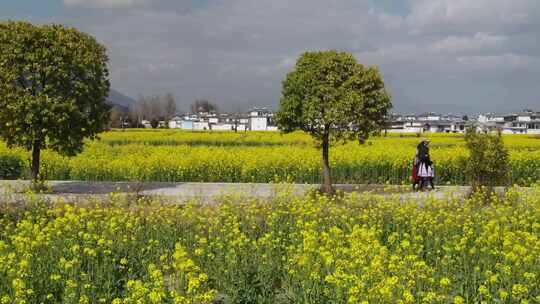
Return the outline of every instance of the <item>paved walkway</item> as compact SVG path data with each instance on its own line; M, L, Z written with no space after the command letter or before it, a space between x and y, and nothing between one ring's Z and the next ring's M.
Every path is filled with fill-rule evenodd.
M76 181L48 181L49 192L37 195L49 201L63 200L76 202L95 198L100 199L109 199L112 193L132 197L150 197L170 203L179 203L189 201L198 201L202 203L212 203L224 196L238 196L248 198L269 199L285 192L300 196L312 189L317 189L320 185L306 184L276 184L236 183L178 183L156 182L98 182ZM454 197L461 198L468 193L468 187L452 186L442 186L433 191L421 192L412 192L409 187L376 185L335 185L336 188L347 192L368 192L381 195L398 195L402 200L415 199L424 200L431 196L437 198ZM30 185L30 181L0 181L0 202L19 202L27 199L25 192Z

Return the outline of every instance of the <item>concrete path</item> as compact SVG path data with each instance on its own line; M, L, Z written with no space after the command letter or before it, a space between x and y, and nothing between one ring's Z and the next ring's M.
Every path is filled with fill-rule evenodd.
M41 194L37 196L51 202L62 200L75 202L93 199L109 199L112 193L129 197L151 197L169 203L179 203L189 201L198 201L202 203L211 203L215 202L224 196L236 196L248 198L269 199L285 192L299 196L304 194L312 189L317 189L320 185L306 184L286 184L226 183L178 183L156 182L98 182L76 181L48 181L47 185L49 189L45 194ZM368 192L386 196L397 195L403 200L415 199L424 200L430 197L440 198L453 197L461 198L467 194L469 187L450 186L452 187L442 186L433 191L421 192L412 192L409 187L376 185L335 185L336 188L348 192ZM30 181L0 181L0 203L22 202L28 199L25 193L30 185Z

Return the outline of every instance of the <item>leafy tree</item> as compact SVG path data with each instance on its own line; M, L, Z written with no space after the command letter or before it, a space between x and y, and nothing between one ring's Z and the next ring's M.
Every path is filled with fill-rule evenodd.
M151 127L154 128L154 129L159 127L159 120L156 118L155 118L151 120L150 123Z
M295 130L302 130L310 134L322 145L323 191L327 193L333 192L329 161L329 147L332 142L344 142L348 140L357 139L361 142L365 141L371 134L380 130L385 124L385 118L391 106L390 96L386 90L381 76L376 68L367 68L357 62L351 54L345 52L329 51L322 52L307 52L300 56L293 71L289 73L283 83L282 94L279 110L276 114L276 122L283 132L291 132Z
M122 128L123 126L123 122L124 116L122 112L118 107L114 106L113 106L110 111L110 115L109 119L108 128Z
M474 193L483 188L487 188L488 192L492 192L494 186L503 185L507 182L508 178L509 165L508 161L509 155L507 150L504 145L500 131L497 135L477 132L475 125L468 129L465 136L466 146L469 151L469 157L466 161L466 165L465 170L467 175L470 179Z
M199 99L194 101L191 106L191 112L194 113L210 113L215 112L218 110L216 105L213 103L207 100L203 99Z
M33 180L39 179L40 154L42 149L51 149L65 155L72 156L82 151L84 138L94 139L107 125L109 114L109 107L106 103L109 87L106 50L92 36L61 25L52 25L36 26L26 22L9 22L0 22L0 135L6 142L8 146L20 146L32 151L31 172Z
M151 96L140 96L136 102L129 107L129 116L132 121L137 121L137 128L143 119L151 121L154 120L160 120L169 121L176 113L177 109L176 102L173 95L169 93L163 96L159 95Z
M176 101L173 95L169 93L168 93L161 99L163 99L163 103L165 120L167 121L171 120L176 113L177 111L177 106Z
M151 98L139 94L137 101L129 106L128 114L131 120L136 122L135 127L139 128L141 126L142 120L149 120L153 119L152 113L150 105L151 101Z
M151 120L155 119L159 120L163 119L164 108L164 104L162 103L161 98L159 95L155 95L151 97L150 97L148 102L149 112L149 119Z

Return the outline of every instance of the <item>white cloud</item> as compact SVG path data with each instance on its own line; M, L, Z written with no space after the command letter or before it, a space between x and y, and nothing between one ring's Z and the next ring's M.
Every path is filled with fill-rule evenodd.
M266 65L259 66L255 67L255 71L261 74L276 73L286 73L290 71L295 65L297 57L287 57L280 60L276 63L277 62L272 62Z
M451 36L435 42L430 46L430 50L437 53L460 53L483 52L492 52L501 48L508 41L508 37L500 35L494 35L480 32L472 36Z
M383 27L387 30L397 30L401 29L404 25L404 19L402 16L383 13L379 14L379 19Z
M279 68L287 69L291 69L295 66L296 62L296 58L291 57L287 57L280 61L280 62L278 65Z
M398 65L409 64L414 61L419 57L420 57L420 53L424 53L423 60L424 62L427 58L425 52L420 47L413 45L396 45L363 52L356 52L355 55L358 60L363 63L367 65Z
M474 56L470 56L458 57L457 60L459 63L467 66L473 69L486 69L490 70L505 69L512 69L524 67L528 67L539 63L539 59L534 57L522 55L511 53L506 54L498 55Z
M111 78L114 87L130 95L173 92L181 104L187 105L196 98L207 98L216 102L223 109L242 109L256 105L277 105L282 80L293 67L299 54L308 50L338 49L353 52L362 64L379 66L398 105L403 98L408 102L434 106L425 110L439 110L436 105L465 106L478 109L489 103L473 96L483 96L480 87L491 87L497 93L509 91L518 84L517 98L530 103L537 95L537 87L524 85L528 79L538 79L540 72L537 56L540 52L540 23L540 0L405 0L411 7L375 6L373 0L343 0L339 1L317 0L221 0L215 1L181 0L63 0L73 8L66 11L77 13L77 17L68 23L93 34L108 47L111 60ZM111 10L101 10L81 17L76 10L84 7L127 8ZM501 94L492 93L493 105Z
M446 31L457 32L467 32L465 33L484 31L488 32L501 30L504 31L513 30L517 27L535 23L540 15L540 1L536 0L411 0L411 12L407 19L414 31L419 32L442 32Z
M62 0L66 6L79 7L105 8L130 7L142 1L136 0Z

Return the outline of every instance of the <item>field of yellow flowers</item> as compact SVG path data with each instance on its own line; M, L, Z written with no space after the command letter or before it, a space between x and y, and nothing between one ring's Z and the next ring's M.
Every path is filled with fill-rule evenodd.
M414 201L401 202L396 198L354 194L331 198L314 194L296 198L283 194L267 202L223 198L221 204L173 206L144 201L130 202L117 198L107 203L90 203L83 205L62 204L47 206L37 201L24 206L0 205L0 303L279 303L536 303L540 302L540 187L530 191L511 189L503 198L494 198L492 205L486 206L483 199L472 198L464 201L431 199L421 205Z
M83 153L73 158L62 157L54 153L45 152L42 158L42 172L45 178L58 180L141 181L214 182L280 182L317 183L321 181L320 166L321 155L316 143L307 134L295 133L286 135L270 132L189 132L174 130L130 130L125 132L114 131L103 134L101 140L88 143ZM390 136L372 138L362 145L356 142L350 142L344 145L335 145L330 152L334 181L338 183L383 183L400 184L408 182L411 164L419 138ZM432 157L434 161L438 184L464 184L467 180L462 171L467 156L462 135L431 135ZM504 141L510 152L511 169L509 173L511 184L530 185L540 180L540 137L514 135L505 137ZM0 143L0 177L2 173L2 156L20 159L21 167L19 177L27 177L28 153L17 149L9 150Z

